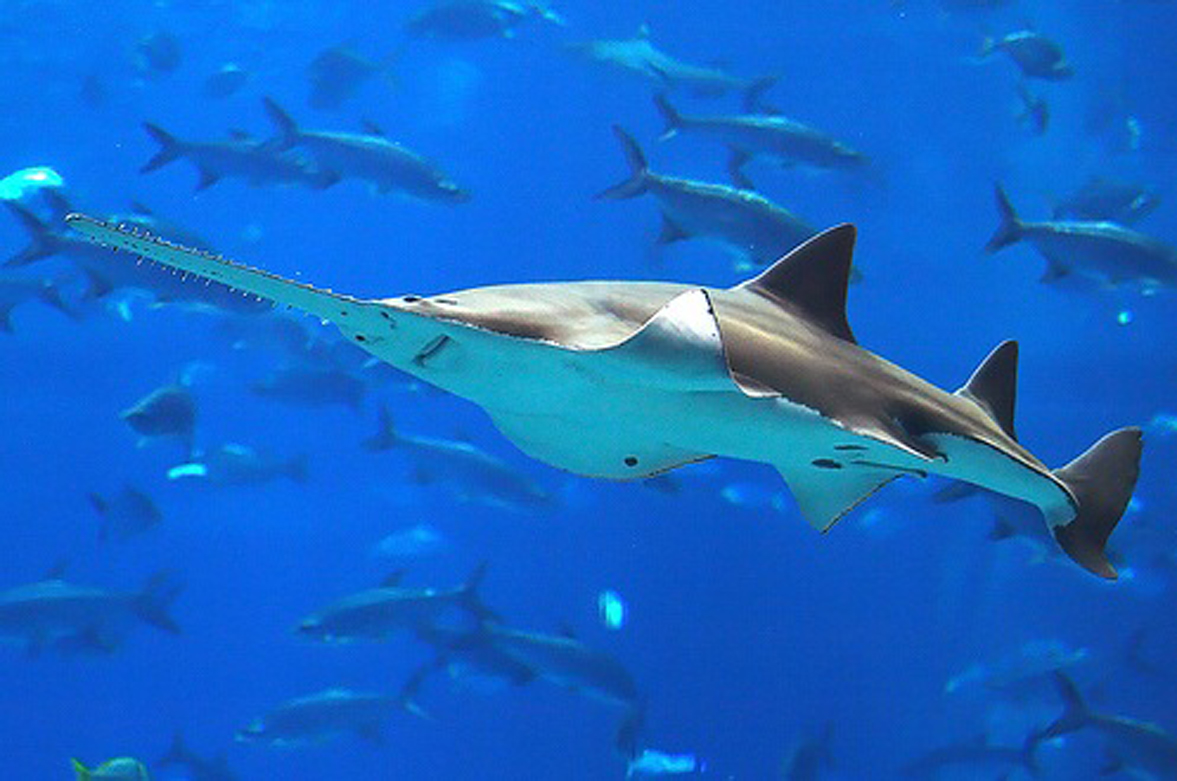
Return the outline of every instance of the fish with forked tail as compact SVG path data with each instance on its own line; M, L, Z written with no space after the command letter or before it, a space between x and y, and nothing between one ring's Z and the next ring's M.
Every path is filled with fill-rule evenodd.
M73 214L69 224L95 241L194 275L221 282L334 323L348 340L389 364L482 406L509 440L540 461L589 477L637 480L707 458L723 456L770 463L783 475L804 518L816 529L826 530L881 488L901 476L934 474L971 483L1036 505L1056 542L1079 565L1107 579L1117 576L1103 548L1127 507L1139 475L1143 433L1134 426L1112 431L1068 465L1051 470L1018 442L1014 429L1018 349L1014 341L999 345L956 393L946 392L859 346L846 317L845 306L856 234L853 225L836 226L810 239L754 278L728 289L678 283L607 281L500 285L426 297L413 295L369 301L329 291Z

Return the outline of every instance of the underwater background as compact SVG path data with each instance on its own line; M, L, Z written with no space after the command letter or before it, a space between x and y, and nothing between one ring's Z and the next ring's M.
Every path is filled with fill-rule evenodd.
M756 274L756 264L711 241L658 242L660 214L652 196L616 202L592 197L628 176L612 124L633 133L655 172L733 187L723 145L687 131L662 141L656 92L692 116L777 110L864 154L865 166L848 170L754 160L745 169L759 192L818 229L850 221L860 230L847 314L861 345L951 391L1001 339L1020 342L1018 438L1050 466L1066 463L1110 428L1140 424L1147 444L1134 500L1110 543L1120 580L1102 581L1038 540L993 538L1005 512L981 496L943 502L940 481L898 480L823 535L802 520L779 476L770 466L715 459L646 483L592 482L544 466L516 451L477 407L375 365L310 317L234 313L154 299L150 289L106 283L62 248L0 276L8 333L0 333L0 640L0 742L6 779L69 779L71 756L91 765L122 754L143 759L156 779L623 779L629 761L614 745L620 711L574 687L438 670L416 696L429 718L391 707L379 735L340 734L285 747L237 740L238 732L285 701L338 687L396 697L435 651L408 631L371 643L320 644L295 633L305 615L402 571L405 586L453 589L485 561L479 597L508 626L575 639L625 666L645 702L639 747L695 759L693 773L723 779L1031 778L1074 779L1121 777L1177 778L1177 760L1149 760L1090 728L1036 744L1032 764L979 748L1018 747L1063 711L1052 670L1064 668L1093 709L1158 723L1162 755L1177 727L1175 580L1177 302L1168 286L1043 284L1044 260L1025 242L989 256L983 248L999 222L993 191L999 182L1026 219L1045 220L1064 198L1094 181L1134 186L1156 204L1132 228L1169 244L1177 240L1177 106L1171 49L1177 11L1171 3L1102 0L981 2L566 1L507 35L451 40L405 28L425 7L415 2L84 2L8 0L0 18L0 176L45 165L65 181L17 175L0 228L2 255L18 256L36 237L23 213L68 236L45 190L98 217L148 209L153 233L196 235L229 258L359 297L428 294L498 283L587 279L663 279L726 287ZM273 138L267 95L307 129L382 133L431 160L471 195L461 204L407 198L346 177L327 186L279 185L231 174L203 188L188 160L140 173L158 149L144 121L184 139ZM54 579L134 595L157 573L176 586L168 612L179 634L135 619L53 638L2 617L7 591ZM665 73L603 66L567 44L595 39L638 40L677 58L746 79L777 76L757 106L742 105L741 89L679 86ZM144 436L123 414L158 388L180 388L196 406L191 437ZM983 40L1031 30L1061 45L1073 76L1035 79L1002 50L981 56ZM500 469L490 475L409 437L476 448ZM366 450L384 408L407 446ZM321 57L334 52L355 67L351 78L324 77ZM157 764L178 733L199 761ZM309 361L333 379L301 385L288 371ZM217 480L214 453L253 459ZM160 518L127 501L126 487L149 499ZM1050 114L1026 117L1029 92Z

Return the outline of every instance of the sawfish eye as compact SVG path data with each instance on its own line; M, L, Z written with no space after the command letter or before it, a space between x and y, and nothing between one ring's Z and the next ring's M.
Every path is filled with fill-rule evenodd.
M637 466L638 462L638 458L632 455L624 458L624 462L626 466L633 467Z

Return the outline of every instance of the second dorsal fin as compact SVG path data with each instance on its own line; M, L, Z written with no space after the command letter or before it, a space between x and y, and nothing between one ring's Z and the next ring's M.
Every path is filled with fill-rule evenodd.
M1017 440L1014 422L1017 377L1018 345L1016 341L1007 340L996 347L977 368L964 386L957 391L957 395L967 398L976 403L991 417L1010 438Z
M857 229L851 224L846 223L831 228L811 238L787 254L758 276L743 283L739 287L778 300L787 302L798 308L813 322L828 332L848 342L857 343L846 318L845 307Z

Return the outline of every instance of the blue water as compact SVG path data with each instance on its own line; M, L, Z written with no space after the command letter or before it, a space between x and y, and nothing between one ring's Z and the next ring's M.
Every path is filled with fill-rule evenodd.
M450 587L488 561L482 597L512 626L551 633L570 627L583 642L623 661L649 704L643 746L699 756L714 779L773 779L801 736L833 724L831 779L895 779L909 760L980 734L1012 746L1061 710L1051 692L1018 705L988 691L946 695L945 681L969 667L1046 638L1089 652L1073 674L1095 707L1177 727L1177 680L1167 667L1147 674L1128 663L1129 638L1143 629L1143 655L1161 663L1177 650L1173 608L1174 435L1152 420L1177 408L1174 295L1114 290L1066 292L1038 283L1043 261L1025 244L988 257L980 250L997 223L991 188L1000 180L1028 218L1046 218L1050 203L1094 174L1144 182L1168 198L1138 229L1177 242L1174 182L1177 120L1170 46L1177 14L1166 2L1015 2L1001 10L947 13L933 1L824 3L564 1L565 29L533 22L512 40L404 45L400 28L415 2L24 2L7 4L0 25L0 175L34 164L56 168L77 208L102 215L138 202L205 237L229 257L362 297L427 294L508 281L665 278L725 287L748 276L712 245L690 242L651 252L660 220L653 200L592 201L627 170L609 126L620 122L644 144L655 171L725 182L725 151L689 135L661 143L650 83L570 56L564 42L631 35L645 21L660 49L747 76L779 74L773 104L870 155L871 175L751 166L761 192L820 226L856 222L862 282L850 289L849 318L862 345L946 388L956 388L1000 339L1020 340L1018 437L1049 465L1063 464L1112 427L1145 424L1147 445L1135 502L1112 541L1124 550L1119 583L1103 583L1063 558L987 539L994 515L984 501L933 504L933 485L899 482L822 536L802 521L772 468L722 460L681 472L676 493L580 479L535 463L513 448L473 404L394 381L372 384L363 408L282 406L247 390L279 360L264 350L234 350L216 334L216 316L132 301L129 319L98 302L77 322L34 301L18 307L0 341L0 590L38 581L61 559L67 581L128 592L162 569L186 584L171 611L184 633L174 637L139 624L111 655L31 654L18 644L0 648L0 739L7 779L69 778L69 756L91 763L122 754L155 763L178 730L201 756L224 754L240 779L619 779L626 767L613 747L616 709L543 682L486 691L433 678L422 696L434 720L394 712L378 745L353 736L287 749L234 742L235 732L284 700L337 686L392 694L432 652L407 634L382 643L325 648L294 636L303 615L402 568L410 585ZM260 99L270 95L308 128L358 130L363 119L438 162L474 196L454 208L374 194L354 180L320 191L224 181L195 194L196 173L182 160L145 176L137 171L157 149L139 125L149 120L185 138L222 138L231 129L271 133ZM184 455L168 441L141 447L118 413L196 361L197 447L237 442L308 458L309 480L223 488L165 477ZM383 402L406 433L469 440L553 491L558 506L546 511L508 510L473 501L451 483L420 484L407 454L362 451ZM1030 87L1051 102L1050 128L1040 137L1018 122L1017 70L1005 57L974 61L981 38L1030 24L1063 44L1076 77ZM307 66L321 50L342 43L393 64L333 112L308 107ZM88 493L112 494L126 483L150 493L165 516L161 526L125 542L100 543ZM1101 737L1084 731L1038 748L1044 779L1098 778ZM397 562L371 555L381 537L426 522L447 540L443 551ZM175 36L183 57L173 72L136 67L136 42L159 30ZM204 79L229 60L251 74L243 89L223 100L203 96ZM596 597L610 588L627 601L628 623L615 632L601 624ZM738 99L674 96L691 113L736 112ZM0 247L7 256L28 240L16 220L0 219ZM1001 778L1002 770L971 768L943 778ZM86 80L102 85L101 100L79 98ZM182 770L153 767L156 778L185 778Z

